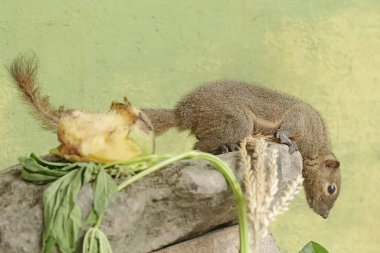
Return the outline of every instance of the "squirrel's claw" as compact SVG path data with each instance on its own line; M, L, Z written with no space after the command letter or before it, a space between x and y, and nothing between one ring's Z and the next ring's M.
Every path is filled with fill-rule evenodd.
M289 148L289 153L291 154L298 150L298 148L297 144L292 141L288 136L284 130L279 129L276 133L276 137L279 139L281 144L284 144L288 146Z
M222 145L217 149L211 152L211 153L215 155L224 154L229 152L238 151L240 148L241 147L237 144L224 144Z

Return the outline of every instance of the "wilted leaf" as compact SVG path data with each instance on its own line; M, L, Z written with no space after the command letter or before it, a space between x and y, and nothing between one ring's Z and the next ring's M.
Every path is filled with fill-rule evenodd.
M56 179L66 174L66 172L58 170L52 170L42 165L36 160L31 157L22 157L18 159L20 163L23 167L23 169L22 173L23 179L30 181L35 181L48 182L52 180Z
M62 253L69 253L74 252L76 245L79 230L81 226L81 213L80 208L76 203L76 199L79 192L83 185L91 180L91 175L95 168L94 164L90 163L89 166L74 170L68 173L51 184L45 191L43 196L44 208L44 221L45 227L43 237L43 247L44 253L48 253L56 243Z
M328 252L324 247L317 243L312 241L311 241L307 244L306 244L300 252L301 253L328 253Z
M63 162L53 162L44 160L37 156L37 155L33 153L29 156L32 158L38 162L38 163L42 165L47 166L51 169L55 169L65 167L71 163Z
M98 230L99 243L99 247L100 249L99 253L112 253L112 249L107 237L106 236L101 230Z
M84 253L112 253L112 249L108 240L104 233L100 230L96 228L92 228L87 231L87 232L84 239L82 251Z
M55 180L65 175L70 171L80 166L80 163L55 163L46 161L41 159L37 156L35 154L31 154L30 157L19 157L19 161L23 168L21 172L21 175L24 180L33 182L38 184L42 184L50 182Z
M82 253L96 253L99 251L97 235L96 230L98 229L94 228L90 228L86 233L84 238L82 250Z

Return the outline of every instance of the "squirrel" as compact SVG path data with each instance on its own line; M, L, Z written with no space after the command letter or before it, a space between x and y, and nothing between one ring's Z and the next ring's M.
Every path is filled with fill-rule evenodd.
M242 139L249 135L259 133L273 136L279 139L281 143L288 145L290 154L299 150L303 159L304 190L308 204L315 212L324 218L328 217L329 212L338 196L340 191L340 163L332 153L325 125L319 113L309 105L297 98L256 85L237 81L221 81L208 83L196 89L182 98L173 109L146 109L142 110L152 123L156 135L160 135L170 128L175 127L181 130L190 130L198 140L193 149L216 154L237 150ZM36 75L38 63L35 57L27 58L19 55L10 66L9 72L22 95L23 100L31 106L33 114L40 120L44 128L56 132L63 107L56 109L49 103L48 96L42 96L39 88L36 83Z
M340 163L332 153L325 125L319 113L309 105L297 98L256 85L237 81L220 81L206 84L186 95L178 102L174 109L142 109L151 121L155 132L158 135L173 127L183 130L190 130L198 140L194 147L195 149L216 154L236 150L240 141L249 135L259 133L276 137L284 144L288 145L290 154L299 149L303 159L303 167L304 187L308 204L315 212L324 218L328 217L329 212L338 196L340 191Z

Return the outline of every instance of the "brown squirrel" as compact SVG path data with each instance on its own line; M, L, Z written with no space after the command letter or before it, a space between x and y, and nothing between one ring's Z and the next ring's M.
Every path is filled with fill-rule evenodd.
M202 151L214 153L221 153L234 150L238 147L238 143L248 135L258 133L277 136L283 144L289 145L289 153L299 150L303 158L303 166L304 188L309 206L322 217L327 218L328 214L340 192L340 176L339 163L332 152L324 123L319 113L309 105L296 98L258 86L236 81L220 81L204 85L187 95L179 101L175 109L148 109L142 110L151 121L156 134L160 134L172 127L190 130L198 140L194 148Z
M303 167L304 187L308 204L317 213L326 219L340 191L340 176L339 163L331 151L325 125L319 113L310 106L296 98L254 85L236 81L223 81L206 84L187 95L176 105L175 109L148 109L142 110L152 122L156 134L160 134L172 127L190 130L198 140L194 148L203 151L213 153L221 153L236 150L240 141L248 135L257 133L273 135L280 139L281 143L288 145L290 153L299 150L303 158ZM42 123L45 128L56 131L62 109L56 109L51 106L46 96L42 96L35 82L37 63L34 56L29 59L21 56L16 58L10 68L10 73L22 94L24 101L31 105L35 115Z

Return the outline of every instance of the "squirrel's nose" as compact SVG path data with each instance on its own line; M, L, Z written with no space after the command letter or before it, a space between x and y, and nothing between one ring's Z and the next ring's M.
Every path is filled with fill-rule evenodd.
M324 219L328 219L327 218L329 214L329 210L327 210L322 214L321 215Z

